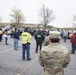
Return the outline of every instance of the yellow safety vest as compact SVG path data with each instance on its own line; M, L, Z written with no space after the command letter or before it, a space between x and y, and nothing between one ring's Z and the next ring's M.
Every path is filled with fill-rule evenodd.
M22 35L22 44L26 44L27 42L28 36L28 32L23 32Z
M0 34L2 34L2 31L0 29Z
M28 33L28 36L27 43L31 43L31 41L32 37L30 33Z

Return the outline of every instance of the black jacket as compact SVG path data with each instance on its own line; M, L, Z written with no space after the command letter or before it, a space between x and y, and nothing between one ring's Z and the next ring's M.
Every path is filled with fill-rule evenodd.
M43 42L44 40L44 36L42 32L38 32L37 34L36 32L35 39L37 42Z

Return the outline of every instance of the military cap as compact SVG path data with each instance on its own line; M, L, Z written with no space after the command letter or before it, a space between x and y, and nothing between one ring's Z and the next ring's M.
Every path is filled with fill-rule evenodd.
M50 38L55 39L60 38L60 32L58 31L50 31L49 34Z

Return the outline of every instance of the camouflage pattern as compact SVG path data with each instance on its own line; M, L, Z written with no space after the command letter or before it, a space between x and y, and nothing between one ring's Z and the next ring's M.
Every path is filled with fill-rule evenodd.
M50 31L49 34L50 38L53 39L51 38L55 39L60 38L60 32L58 31Z
M50 43L50 45L46 46L43 47L40 53L39 58L39 62L42 67L43 67L43 71L42 75L64 75L64 71L63 68L67 67L68 63L69 65L70 59L70 54L67 48L64 47L57 43Z
M51 43L50 38L50 36L47 36L44 40L43 45L46 46L50 44Z
M50 31L49 34L50 35L46 37L43 43L44 46L46 46L50 44L51 42L50 38L51 38L55 39L60 38L60 32L56 31Z

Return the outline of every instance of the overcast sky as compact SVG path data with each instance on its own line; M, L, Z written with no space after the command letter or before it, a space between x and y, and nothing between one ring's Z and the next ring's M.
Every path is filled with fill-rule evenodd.
M24 15L26 19L26 23L39 23L39 17L38 12L42 6L42 4L43 4L51 10L53 10L54 13L53 14L55 15L56 19L51 23L49 24L56 27L71 27L73 20L72 21L73 15L76 15L76 0L0 0L0 15L3 19L2 18L2 22L9 22L10 20L9 21L10 16L9 15L11 12L11 8L15 7L20 10L21 10L21 11Z

